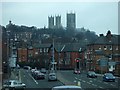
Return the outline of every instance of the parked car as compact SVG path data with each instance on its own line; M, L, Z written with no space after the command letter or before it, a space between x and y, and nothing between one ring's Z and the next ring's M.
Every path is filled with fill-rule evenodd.
M111 81L115 82L115 76L111 73L105 73L103 77L103 81Z
M29 66L24 66L23 68L27 70L31 70L31 67Z
M49 73L48 77L48 81L56 81L57 79L56 73Z
M32 72L32 76L35 78L38 73L40 73L40 71L38 70L36 70Z
M42 74L43 72L45 74L47 72L45 68L41 68L40 72L41 71Z
M31 69L31 75L34 75L34 72L37 70L35 69Z
M65 86L56 86L51 89L53 90L81 90L83 89L79 86L74 86L69 85Z
M80 74L80 69L74 69L74 74Z
M6 81L3 85L3 88L6 89L6 88L13 89L23 89L27 86L25 84L20 82L21 81L15 80L10 80Z
M87 77L96 78L97 78L97 74L93 71L88 71L87 76Z
M41 79L45 79L45 74L44 74L40 72L39 73L35 73L37 74L33 77L38 80Z

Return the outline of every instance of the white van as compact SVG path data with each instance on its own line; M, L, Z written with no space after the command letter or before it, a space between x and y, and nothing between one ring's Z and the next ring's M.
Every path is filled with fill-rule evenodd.
M79 86L74 86L69 85L65 86L56 86L51 89L53 90L81 90L83 89Z

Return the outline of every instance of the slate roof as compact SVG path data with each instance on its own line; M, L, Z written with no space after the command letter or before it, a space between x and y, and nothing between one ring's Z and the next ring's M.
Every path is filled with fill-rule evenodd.
M114 44L119 44L120 46L120 35L112 35L111 38L111 40L108 39L107 36L102 36L98 37L96 41L91 44L96 44L94 45L98 44L105 45L103 44L107 45Z
M67 43L69 44L65 44L63 49L62 52L79 52L83 50L82 48L83 46L79 43Z
M51 44L36 44L34 45L33 46L33 47L38 48L47 48L51 47Z

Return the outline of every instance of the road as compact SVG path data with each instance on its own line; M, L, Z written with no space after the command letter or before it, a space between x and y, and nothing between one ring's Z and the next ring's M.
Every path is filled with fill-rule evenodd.
M119 85L120 79L118 78L117 77L115 82L105 82L102 80L102 76L100 75L96 78L88 78L85 72L84 72L80 74L74 74L72 70L70 71L58 71L58 75L59 75L64 78L63 83L69 84L73 84L76 85L79 81L81 86L81 87L85 89L91 89L89 88L94 89L103 89L107 90L106 89L108 90L113 89L111 90L116 90L114 89L118 90L120 83Z
M53 81L49 82L47 76L48 76L46 73L45 79L41 80L35 80L32 76L29 70L21 69L17 69L19 70L14 70L16 71L12 72L11 76L12 74L12 78L10 79L17 79L26 84L26 90L32 90L30 89L35 90L35 89L40 90L51 90L51 88L55 86L66 85L78 85L79 83L79 87L80 86L85 90L100 90L98 89L107 90L118 90L118 88L120 85L120 78L116 78L116 81L114 82L105 82L102 80L102 76L100 75L96 78L88 78L86 74L86 72L82 72L81 74L75 74L74 75L73 70L59 70L57 71L57 75L58 81ZM18 72L18 77L16 77L16 76Z
M57 86L64 85L59 81L48 81L47 76L47 75L46 73L45 79L39 80L35 80L32 76L30 72L28 70L20 69L19 72L19 80L26 84L26 88L35 88L33 89L39 88L43 88L50 89L55 86Z

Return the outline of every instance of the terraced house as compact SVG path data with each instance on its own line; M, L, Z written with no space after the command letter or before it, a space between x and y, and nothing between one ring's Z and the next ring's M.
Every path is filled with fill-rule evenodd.
M97 40L93 43L89 44L87 48L87 67L89 70L93 70L100 73L111 72L115 74L116 75L120 75L120 50L119 52L120 44L120 39L119 41L120 35L115 35L111 34L111 30L110 32L109 30L105 36L102 34L101 33Z

